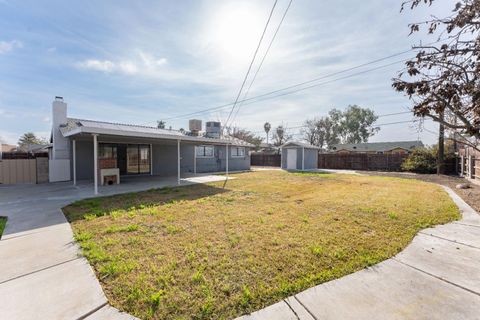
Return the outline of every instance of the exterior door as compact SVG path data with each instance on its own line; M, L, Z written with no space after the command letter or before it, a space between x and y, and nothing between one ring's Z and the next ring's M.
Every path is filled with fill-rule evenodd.
M297 169L297 149L286 149L287 151L287 169L291 169L293 170Z

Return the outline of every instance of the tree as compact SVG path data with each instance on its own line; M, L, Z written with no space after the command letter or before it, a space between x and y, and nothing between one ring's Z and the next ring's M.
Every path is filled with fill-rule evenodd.
M372 125L378 119L373 110L354 105L349 107L344 111L335 109L330 110L328 116L317 119L306 120L302 132L305 140L314 145L324 148L331 148L334 144L343 143L356 143L367 142L369 138L378 132L379 128Z
M266 133L266 139L267 137L266 142L268 146L269 140L269 132L271 128L271 124L268 122L267 121L264 125L264 129Z
M278 147L282 145L292 138L292 136L287 133L286 129L283 125L279 125L275 130L274 134L273 132L273 137L274 145Z
M368 142L369 137L373 136L381 128L372 126L378 118L375 114L373 110L366 108L362 108L356 105L348 107L341 115L339 127L342 143L359 143Z
M461 0L456 3L450 16L443 18L432 17L432 19L419 23L409 24L410 34L419 32L422 27L426 27L427 33L432 35L438 33L437 41L427 45L414 46L419 50L415 58L407 61L405 65L405 69L399 72L392 85L394 89L407 95L414 102L413 111L414 115L420 117L428 117L442 124L448 129L456 131L458 140L479 150L474 139L480 139L480 2L476 0ZM423 4L431 5L435 0L410 0L402 3L402 10L408 6L412 10Z
M157 128L160 129L165 129L166 123L166 122L162 120L158 120L157 123Z
M41 145L46 144L48 143L46 139L37 137L34 133L30 132L27 132L20 137L18 141L18 145L21 147L27 147L30 145L36 145L34 144Z
M227 131L230 136L234 137L252 144L255 145L256 149L258 149L263 139L250 131L240 128L235 127L231 128L227 128Z

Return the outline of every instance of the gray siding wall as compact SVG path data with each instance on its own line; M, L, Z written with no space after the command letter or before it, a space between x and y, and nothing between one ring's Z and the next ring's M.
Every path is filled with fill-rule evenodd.
M307 169L315 169L317 168L318 158L318 150L314 149L305 149L305 159L304 168ZM297 154L297 158L296 169L298 170L302 170L302 158L303 156L302 147L293 148L292 147L288 148L282 148L282 168L286 169L287 167L287 154L286 149L293 150L297 149L296 150Z
M77 169L76 172L77 176L77 180L93 180L94 163L93 154L93 141L83 141L79 140L81 141L76 141L76 165ZM72 159L71 164L73 168L73 157ZM73 180L73 171L71 176Z
M305 165L304 163L305 169L317 169L318 165L318 150L314 149L305 149Z
M152 150L153 162L152 160L153 175L164 176L175 176L177 173L177 144L169 143L171 144L152 144ZM94 161L93 160L93 145L92 141L80 141L76 141L77 167L77 180L93 180ZM226 167L225 150L225 146L218 146L214 146L215 152L213 158L197 158L197 173L202 173L224 171ZM181 173L194 173L194 144L181 143L180 153L181 155ZM240 158L231 156L231 152L229 150L229 171L250 170L250 157L248 153L249 149L245 148L246 155ZM122 141L111 141L120 143ZM141 143L136 140L134 143ZM72 162L72 171L73 169L73 160Z
M214 157L210 158L196 158L197 163L196 165L197 173L216 172L226 170L226 146L222 146L214 145ZM181 149L181 168L183 172L194 173L194 145L184 145ZM248 153L249 149L245 148L246 155L243 157L232 157L230 148L229 151L229 171L233 171L250 170L250 157ZM176 173L175 169L174 173Z

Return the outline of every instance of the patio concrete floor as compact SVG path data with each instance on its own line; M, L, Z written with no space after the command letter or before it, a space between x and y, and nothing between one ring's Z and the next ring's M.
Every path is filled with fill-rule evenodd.
M110 306L92 269L86 260L79 255L79 249L73 239L73 233L61 210L62 207L76 200L93 196L93 183L81 182L76 187L70 183L57 183L37 185L0 185L0 216L8 216L6 228L0 242L0 319L134 319L129 315L121 312ZM99 187L100 196L178 185L176 178L149 177L127 178L119 185ZM226 180L224 176L210 175L198 175L200 176L182 179L182 185Z

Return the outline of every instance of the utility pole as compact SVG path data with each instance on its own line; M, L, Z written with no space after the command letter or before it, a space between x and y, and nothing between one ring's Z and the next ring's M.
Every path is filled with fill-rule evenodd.
M440 122L439 123L439 131L438 144L437 165L437 174L443 174L445 173L444 154L444 138L445 130L443 122L444 118L444 110L439 113Z

